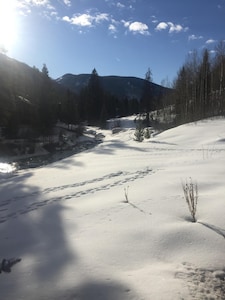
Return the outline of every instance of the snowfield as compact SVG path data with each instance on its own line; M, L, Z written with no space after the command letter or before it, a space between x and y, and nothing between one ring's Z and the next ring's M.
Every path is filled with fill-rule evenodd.
M110 130L98 131L105 135L104 142L94 148L41 168L18 171L14 176L0 179L0 258L21 257L22 261L14 266L11 273L0 273L0 299L5 300L131 300L225 299L225 133L225 118L219 118L187 124L163 132L141 143L134 142L134 125L131 118L122 118L121 122L125 130L113 135ZM193 223L184 198L181 182L191 177L198 184L199 198L197 209L197 222Z

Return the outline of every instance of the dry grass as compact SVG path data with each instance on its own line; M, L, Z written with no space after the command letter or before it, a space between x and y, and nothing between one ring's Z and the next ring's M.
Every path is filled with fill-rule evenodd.
M189 211L190 211L193 222L196 222L196 216L198 200L198 186L196 182L194 184L191 177L188 182L188 180L187 179L185 183L182 183L182 186L184 194L185 199L188 205Z

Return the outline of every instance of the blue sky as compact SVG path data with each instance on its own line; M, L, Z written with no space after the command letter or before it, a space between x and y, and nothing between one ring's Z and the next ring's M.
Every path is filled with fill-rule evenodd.
M63 0L0 0L0 42L8 50L7 55L42 70L43 62L47 65L51 77L55 79L66 73L78 74L89 73L95 68L101 76L109 75L132 76L144 78L147 68L151 69L154 82L160 84L162 80L168 79L171 83L191 50L201 51L206 47L213 52L215 47L218 42L225 39L225 0L197 0L193 1L171 0Z

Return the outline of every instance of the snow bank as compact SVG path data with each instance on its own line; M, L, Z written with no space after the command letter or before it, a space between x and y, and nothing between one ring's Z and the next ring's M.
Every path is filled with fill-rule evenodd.
M225 119L214 119L183 125L166 131L142 143L138 143L133 140L134 126L114 135L106 130L101 132L106 136L103 143L94 148L52 164L46 167L18 172L16 176L6 179L1 179L0 222L0 258L9 257L21 257L22 261L17 265L10 274L0 274L1 299L90 299L94 300L143 299L224 299L225 241L224 197ZM181 181L190 177L197 181L199 189L199 201L197 209L197 223L191 223L188 209L183 196ZM124 188L127 192L128 202L126 202ZM125 124L133 121L128 118Z

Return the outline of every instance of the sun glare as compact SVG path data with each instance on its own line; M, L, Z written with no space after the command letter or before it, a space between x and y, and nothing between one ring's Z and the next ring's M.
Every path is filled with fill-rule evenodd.
M0 47L2 47L6 50L9 51L13 45L16 41L16 33L17 29L16 22L16 4L14 0L0 0Z

